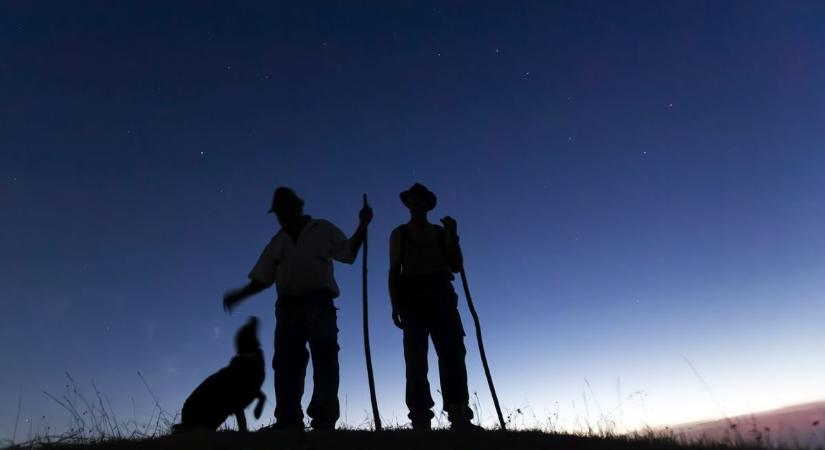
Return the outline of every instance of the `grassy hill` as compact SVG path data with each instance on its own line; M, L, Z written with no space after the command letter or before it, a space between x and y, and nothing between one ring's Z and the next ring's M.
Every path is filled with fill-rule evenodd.
M528 431L512 432L493 431L469 433L460 433L448 431L418 432L402 430L377 433L366 431L304 432L287 432L265 430L251 433L226 432L202 433L168 436L139 440L113 440L95 443L63 443L44 444L44 448L63 450L86 448L97 450L233 450L326 450L330 449L341 450L445 450L449 449L484 450L579 449L588 450L672 449L685 448L724 449L732 446L720 444L694 445L682 445L667 437L589 437ZM13 447L14 448L30 448L30 446Z
M701 438L713 440L722 440L734 433L745 442L770 447L801 448L825 448L825 401L821 401L792 406L710 421L704 421L673 426L673 431L689 439Z

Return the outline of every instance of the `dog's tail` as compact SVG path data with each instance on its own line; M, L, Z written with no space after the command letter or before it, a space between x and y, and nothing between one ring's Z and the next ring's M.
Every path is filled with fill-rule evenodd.
M254 416L257 420L261 417L263 410L264 405L266 398L265 394L261 391L259 391L259 393L257 397L257 403L254 409Z

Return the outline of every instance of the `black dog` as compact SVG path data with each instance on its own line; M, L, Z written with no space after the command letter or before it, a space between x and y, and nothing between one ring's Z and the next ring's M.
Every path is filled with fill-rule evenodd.
M206 430L216 430L229 416L234 414L240 431L248 431L244 410L257 398L258 402L254 410L255 418L260 418L266 398L261 389L265 376L265 368L263 355L257 335L258 318L250 317L246 324L240 328L235 337L237 355L233 357L229 365L210 376L198 386L185 402L181 413L182 423L174 426L173 431L178 432L197 429Z

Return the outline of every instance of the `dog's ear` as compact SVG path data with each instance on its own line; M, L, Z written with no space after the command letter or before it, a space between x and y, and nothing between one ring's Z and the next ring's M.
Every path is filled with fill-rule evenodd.
M257 329L259 321L259 319L255 316L250 316L247 321L247 324L245 325L253 327L256 329Z
M235 338L235 345L238 353L248 352L260 348L260 342L257 335L257 330L258 318L253 316L248 319L248 320L237 332Z

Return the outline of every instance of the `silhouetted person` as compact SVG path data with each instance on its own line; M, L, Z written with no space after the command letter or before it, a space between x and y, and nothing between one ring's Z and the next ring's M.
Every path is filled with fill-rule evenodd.
M301 407L306 369L311 354L313 369L313 394L307 410L313 429L332 430L340 414L338 396L339 376L336 310L333 301L340 293L333 275L333 259L352 265L363 241L367 225L372 220L372 210L366 205L359 213L360 224L354 234L348 239L341 230L326 220L313 218L303 213L304 202L290 188L280 187L275 190L270 211L275 213L281 228L264 249L259 259L249 274L250 281L245 287L228 292L224 297L224 308L230 310L245 299L275 284L277 288L275 346L273 362L276 403L274 429L303 429L303 412Z
M255 418L260 418L264 406L265 396L261 390L265 375L264 360L257 334L258 318L250 317L246 324L240 328L235 337L235 343L237 355L233 357L229 365L210 376L197 387L184 403L181 414L182 422L174 427L175 432L194 430L215 430L231 415L235 415L239 430L248 431L244 410L253 400L258 399L254 412Z
M465 361L464 331L457 307L457 296L453 288L454 273L460 272L462 263L458 240L456 221L448 216L441 219L443 227L429 222L427 215L436 205L437 197L423 185L417 183L399 196L410 212L410 221L394 229L390 238L390 262L389 287L392 304L392 320L402 330L406 371L406 401L409 411L408 415L414 429L427 430L431 427L433 401L428 380L428 342L431 337L437 354L443 404L453 429L477 428L471 421L473 414L470 408Z

